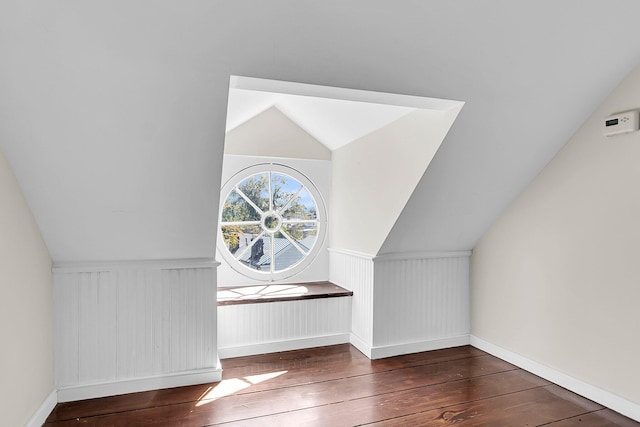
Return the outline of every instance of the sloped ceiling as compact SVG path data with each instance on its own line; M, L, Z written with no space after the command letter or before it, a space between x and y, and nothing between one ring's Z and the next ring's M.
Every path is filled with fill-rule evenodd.
M238 1L230 2L150 0L103 0L8 1L0 6L0 146L11 164L55 261L213 257L229 78L237 75L463 101L467 103L384 244L381 252L470 249L505 207L540 170L603 99L640 59L639 33L640 1L507 1L494 0L432 1Z
M381 128L407 114L415 110L415 108L381 104L350 101L314 96L301 96L279 93L238 89L230 88L227 115L227 131L233 130L239 125L272 107L276 108L330 150L335 150L365 135Z

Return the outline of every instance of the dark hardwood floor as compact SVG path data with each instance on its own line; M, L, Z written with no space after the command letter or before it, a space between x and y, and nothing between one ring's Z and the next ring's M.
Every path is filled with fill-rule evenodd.
M470 346L426 352L371 361L349 344L223 360L223 381L219 383L160 390L84 401L58 404L44 425L48 427L77 426L206 426L213 425L236 426L345 426L362 425L385 426L512 426L593 427L636 426L640 424Z

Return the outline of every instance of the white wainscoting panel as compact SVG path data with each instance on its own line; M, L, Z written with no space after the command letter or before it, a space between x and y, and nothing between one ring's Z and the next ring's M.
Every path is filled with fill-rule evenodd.
M375 259L374 342L374 349L386 349L384 357L394 354L388 349L398 345L399 350L409 345L423 343L431 350L429 342L468 344L470 329L469 252L462 252L458 255L449 253L441 256L427 254L422 258L412 255L404 259L398 256Z
M373 345L374 291L374 264L372 256L339 249L330 249L330 269L329 280L334 283L353 292L352 303L351 334L351 343L370 358L370 350Z
M351 296L250 304L226 305L218 307L218 350L221 358L235 357L342 343L348 342L351 318Z
M390 254L375 257L340 249L330 249L330 281L353 291L351 343L372 359L433 349L468 344L470 327L469 264L470 251L457 252Z
M164 269L156 265L152 268L110 265L107 269L88 266L86 272L80 267L54 269L56 386L61 400L68 396L79 398L94 397L107 389L117 391L117 387L104 387L116 383L127 384L128 391L136 388L135 381L139 380L140 384L160 383L163 376L170 376L175 385L176 374L183 373L186 378L203 378L203 371L211 372L210 378L220 377L216 344L216 288L215 265L182 268L172 261L170 268ZM85 394L74 393L71 389L86 390Z

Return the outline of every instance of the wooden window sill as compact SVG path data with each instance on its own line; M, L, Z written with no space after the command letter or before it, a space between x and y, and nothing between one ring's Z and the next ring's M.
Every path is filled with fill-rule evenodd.
M217 298L217 306L276 302L338 297L352 296L353 292L327 281L322 282L315 282L284 284L252 285L250 286L234 286L218 287Z

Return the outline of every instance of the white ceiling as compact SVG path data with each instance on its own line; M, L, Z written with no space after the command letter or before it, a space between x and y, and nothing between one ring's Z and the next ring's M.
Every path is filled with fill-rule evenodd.
M55 261L184 258L213 257L230 75L234 75L463 101L463 109L383 246L383 252L469 249L608 94L640 60L640 43L628 43L640 37L640 2L633 0L532 0L513 2L499 0L423 1L357 0L350 1L246 0L230 2L155 0L101 0L89 2L81 0L6 0L0 6L0 145L15 173ZM303 124L320 139L343 140L351 138L325 135ZM314 119L325 113L310 111Z
M229 104L227 112L227 132L269 108L274 106L317 140L332 151L384 126L416 109L415 108L341 100L326 98L237 89L230 89L229 96Z
M333 151L359 138L383 127L418 108L439 111L445 111L458 106L460 102L449 100L332 87L236 76L230 78L226 128L227 132L247 121L271 107L275 107L282 112L317 140Z

